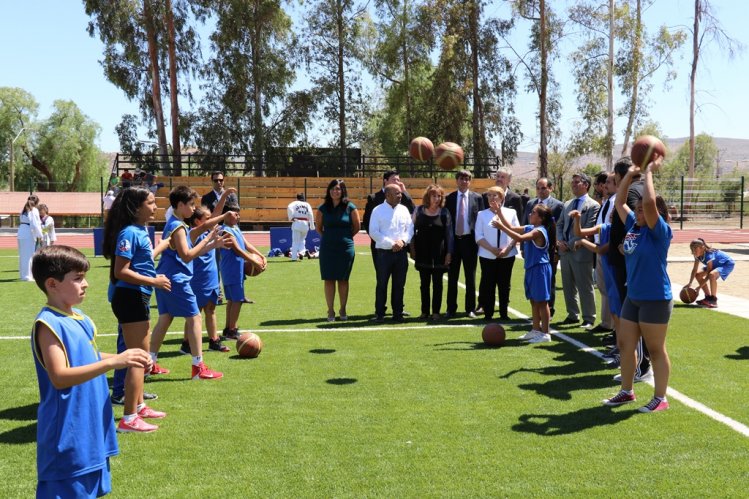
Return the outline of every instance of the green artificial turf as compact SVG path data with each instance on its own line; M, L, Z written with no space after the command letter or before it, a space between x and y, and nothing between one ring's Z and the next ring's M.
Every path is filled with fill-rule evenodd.
M600 400L615 393L614 370L607 370L597 358L561 340L531 347L515 339L529 328L521 319L508 326L508 342L500 349L485 348L481 342L481 320L460 319L428 325L414 318L420 313L417 271L409 269L405 308L413 315L405 323L376 326L370 321L374 306L374 274L368 248L357 248L346 322L328 324L317 262L271 259L267 272L246 282L248 293L257 303L243 306L239 327L257 332L266 344L260 358L249 360L230 354L206 353L207 365L226 374L222 381L189 381L190 357L178 356L179 334L168 335L159 362L173 372L150 381L145 388L160 395L152 406L169 414L154 435L119 435L121 455L112 460L114 497L385 497L696 496L746 497L749 438L672 399L670 411L647 415L635 411L653 395L650 385L636 385L638 404L614 409L602 407ZM18 283L14 251L0 251L0 300L5 311L0 326L0 337L24 337L0 340L0 356L6 369L0 370L0 497L31 497L35 489L35 422L38 393L28 338L29 326L45 299L33 283ZM671 386L708 407L749 425L745 387L749 374L747 320L677 304L671 322L668 344L673 366ZM81 308L97 323L102 351L114 351L116 323L106 300L107 262L95 257L88 277L90 288ZM531 309L522 297L523 266L515 265L511 306L527 315ZM593 347L600 346L600 337L573 327L559 330ZM218 307L219 327L224 324L224 307ZM176 319L170 330L180 331L183 323Z

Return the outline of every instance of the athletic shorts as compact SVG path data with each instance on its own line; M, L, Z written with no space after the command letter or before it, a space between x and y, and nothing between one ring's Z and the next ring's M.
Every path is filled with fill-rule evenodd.
M150 301L151 295L132 288L116 287L114 291L111 303L112 310L117 319L119 324L124 324L148 321L150 317Z
M673 307L673 300L663 300L647 301L633 300L627 297L622 305L621 318L637 323L662 324L666 324L669 322Z
M82 475L61 480L41 481L38 482L36 495L37 499L56 497L66 498L95 497L100 497L111 493L112 488L109 461L107 457L106 466L101 469Z
M726 280L728 276L733 270L735 265L733 261L731 261L722 266L714 268L713 270L718 272L718 273L722 279L722 280Z
M237 284L224 284L224 289L225 297L228 301L239 302L243 302L245 298L244 287L244 283Z
M205 290L205 289L194 291L196 297L198 309L203 309L208 303L217 304L219 296L219 292L218 288L213 288L215 289Z
M200 314L197 303L197 299L190 285L190 280L178 281L172 280L171 285L171 291L156 289L157 308L160 315L168 314L174 317L193 317Z
M551 295L551 290L552 270L550 265L546 264L539 264L526 269L525 272L524 286L526 299L538 302L546 302L550 301Z

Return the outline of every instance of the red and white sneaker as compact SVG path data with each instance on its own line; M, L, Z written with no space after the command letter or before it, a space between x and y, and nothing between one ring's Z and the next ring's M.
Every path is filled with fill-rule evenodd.
M607 406L613 407L622 405L628 403L634 402L636 399L634 392L628 393L622 390L614 396L608 399L604 399L602 403Z
M204 380L219 379L223 377L223 373L211 370L202 362L199 363L201 364L192 366L192 380Z
M145 422L140 416L136 416L130 423L127 423L124 418L120 419L119 423L117 427L116 431L122 433L130 432L139 433L147 433L155 431L158 429L158 426Z
M157 411L145 405L141 410L138 411L138 415L140 418L159 419L166 417L166 413L161 411Z
M169 374L170 370L162 367L157 363L154 362L152 366L151 370L149 374L152 375L162 375Z
M669 404L667 400L654 397L648 404L639 408L639 412L645 413L658 412L663 411L669 409Z

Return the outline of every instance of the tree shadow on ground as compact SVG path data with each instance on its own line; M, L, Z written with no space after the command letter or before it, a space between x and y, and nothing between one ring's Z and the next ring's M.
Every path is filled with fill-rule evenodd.
M0 419L4 419L14 421L25 421L36 420L37 416L38 402L24 406L14 407L0 410Z
M36 422L28 425L15 428L2 433L0 433L0 443L5 444L27 444L36 442L37 424Z
M328 384L336 385L340 386L344 385L348 385L356 383L358 380L354 378L332 378L325 381Z
M729 354L725 355L725 358L735 360L749 360L749 346L744 346L737 349L736 354Z
M555 436L575 433L596 427L616 424L629 418L636 414L637 410L617 410L604 406L594 406L563 414L524 414L519 417L519 422L512 426L512 431L536 434L542 436Z
M517 339L507 339L502 346L496 346L488 345L481 341L474 342L472 341L456 341L427 345L433 347L437 351L470 351L493 350L498 350L503 348L518 347L526 346L528 344Z

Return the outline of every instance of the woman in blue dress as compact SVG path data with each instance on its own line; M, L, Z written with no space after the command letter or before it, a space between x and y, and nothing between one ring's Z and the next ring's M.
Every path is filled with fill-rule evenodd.
M330 182L326 190L325 200L323 204L319 206L315 216L315 225L321 236L320 254L319 258L321 278L324 282L325 295L327 306L327 321L332 322L336 320L334 304L337 284L340 304L339 315L340 320L347 320L347 313L346 309L349 287L349 278L355 257L353 236L360 231L360 217L355 205L348 200L346 185L343 180L337 179Z

